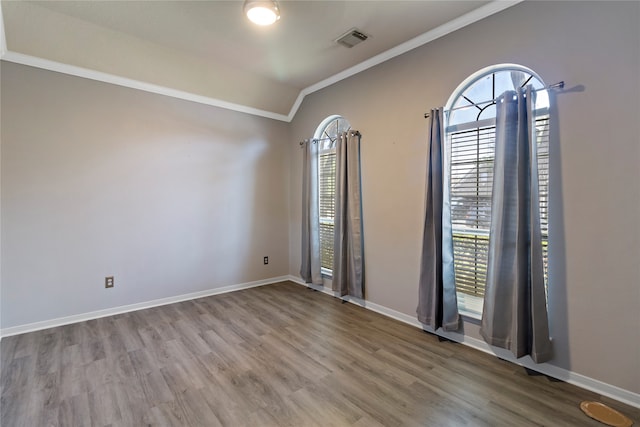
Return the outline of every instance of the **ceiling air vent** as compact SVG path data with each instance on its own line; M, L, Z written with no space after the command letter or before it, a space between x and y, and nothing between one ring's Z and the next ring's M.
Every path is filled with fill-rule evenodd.
M368 36L355 28L350 30L346 33L341 36L334 41L348 48L351 48L356 45L366 40Z

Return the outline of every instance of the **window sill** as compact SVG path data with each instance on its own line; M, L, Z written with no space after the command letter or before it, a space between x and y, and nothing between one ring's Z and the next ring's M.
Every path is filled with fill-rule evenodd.
M321 268L321 273L322 277L328 279L332 279L332 270L329 270L325 268Z
M479 313L468 311L461 309L460 311L459 309L459 314L465 322L466 321L475 324L480 324L481 318L481 314Z
M456 293L458 305L458 311L460 315L464 318L476 323L481 319L482 312L483 306L483 298L478 297L459 292Z

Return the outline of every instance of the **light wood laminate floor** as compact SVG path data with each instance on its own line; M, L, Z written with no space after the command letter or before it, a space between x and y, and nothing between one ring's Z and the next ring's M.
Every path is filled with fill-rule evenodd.
M153 425L188 426L534 426L602 426L585 416L578 407L581 400L600 400L624 412L638 423L640 411L562 382L553 382L543 376L528 376L521 367L457 344L442 341L417 329L292 283L287 282L139 311L6 338L1 341L1 426L130 426Z

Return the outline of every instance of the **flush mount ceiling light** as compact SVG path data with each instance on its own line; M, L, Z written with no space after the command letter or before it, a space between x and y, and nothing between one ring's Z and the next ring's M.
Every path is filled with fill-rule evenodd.
M249 20L258 25L265 26L273 24L280 19L280 13L278 5L276 1L245 0L243 8L245 14Z

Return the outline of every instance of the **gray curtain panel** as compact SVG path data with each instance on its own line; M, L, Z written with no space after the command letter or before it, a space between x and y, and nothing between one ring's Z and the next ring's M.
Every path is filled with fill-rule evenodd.
M492 194L492 214L490 232L487 279L480 333L489 344L508 349L518 358L529 354L537 364L551 359L551 344L549 335L544 280L538 187L537 150L532 110L534 91L528 86L517 91L508 91L499 97L497 105L494 175Z
M304 141L303 154L302 223L302 237L301 264L300 275L306 283L311 283L317 285L323 285L321 273L319 230L319 209L318 186L318 144L312 140Z
M426 201L421 260L421 271L419 279L417 317L419 321L435 330L441 327L446 331L454 331L459 329L460 321L457 304L453 258L453 247L450 204L449 199L449 177L444 160L445 148L444 144L443 109L431 109L430 118L429 141L429 151L427 160Z
M342 296L348 295L364 299L364 252L361 189L360 154L360 144L361 138L359 132L351 130L340 135L336 142L336 179L335 202L334 249L334 261L333 266L332 289Z

